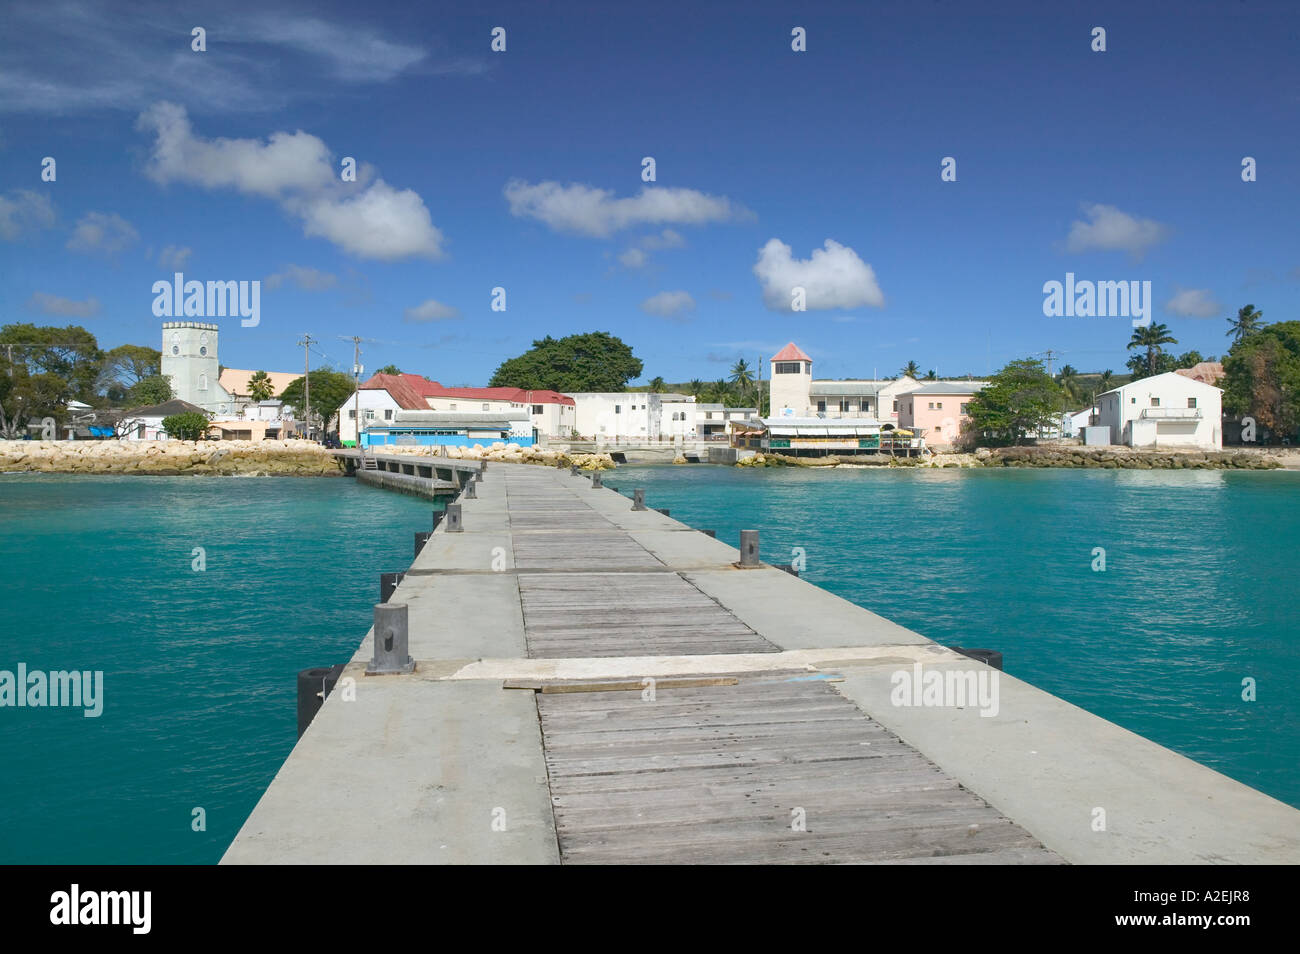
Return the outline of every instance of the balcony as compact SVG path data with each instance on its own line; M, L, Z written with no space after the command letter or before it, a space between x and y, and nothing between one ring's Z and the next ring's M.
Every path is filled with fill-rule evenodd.
M1140 416L1145 419L1162 420L1198 420L1202 418L1201 409L1197 408L1155 407L1143 408Z

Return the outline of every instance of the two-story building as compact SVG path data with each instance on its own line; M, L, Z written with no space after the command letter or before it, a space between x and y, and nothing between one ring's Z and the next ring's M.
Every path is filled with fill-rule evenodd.
M1173 447L1222 450L1222 389L1174 371L1136 380L1097 396L1098 424L1109 428L1111 443L1139 447Z
M923 384L915 389L900 395L898 426L922 436L928 448L942 450L952 448L970 421L968 406L972 398L985 386L985 382L938 381Z

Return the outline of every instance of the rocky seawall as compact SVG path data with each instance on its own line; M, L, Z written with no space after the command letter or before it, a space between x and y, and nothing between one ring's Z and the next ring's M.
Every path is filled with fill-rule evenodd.
M615 468L616 464L609 453L577 453L534 447L523 447L514 443L495 442L488 446L477 444L465 447L452 445L439 448L438 457L455 460L482 460L564 467L575 465L584 470L602 470ZM384 456L412 456L429 457L431 448L424 446L410 446L395 445L376 448L377 453Z
M269 441L104 441L0 441L0 472L34 472L76 474L132 474L162 476L193 475L295 476L342 476L346 473L344 465L319 444L301 440Z
M1039 446L1037 447L981 448L971 454L939 454L918 458L892 457L888 455L837 458L832 456L816 458L799 458L776 454L759 454L739 461L735 466L758 467L785 466L808 467L909 467L932 468L1017 467L1103 469L1170 469L1267 470L1298 465L1300 459L1283 451L1245 450L1209 452L1135 449L1125 447Z

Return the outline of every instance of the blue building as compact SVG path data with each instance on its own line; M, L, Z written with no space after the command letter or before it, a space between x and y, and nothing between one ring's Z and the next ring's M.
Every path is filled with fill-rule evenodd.
M498 441L528 447L534 444L532 424L526 409L516 409L508 411L482 412L456 411L397 411L392 421L378 422L367 425L361 433L362 446L377 447L393 445L420 446L472 446L476 444L488 445Z

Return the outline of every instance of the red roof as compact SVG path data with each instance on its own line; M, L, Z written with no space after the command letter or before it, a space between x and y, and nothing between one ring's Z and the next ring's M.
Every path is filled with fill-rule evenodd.
M811 363L812 359L800 349L791 341L770 360L777 361L803 361Z
M461 398L472 400L492 400L523 404L559 404L575 406L574 398L549 390L531 390L505 387L479 388L468 387L450 388L415 374L405 373L398 375L376 374L361 385L361 389L376 390L386 390L403 409L414 410L428 410L428 397Z

